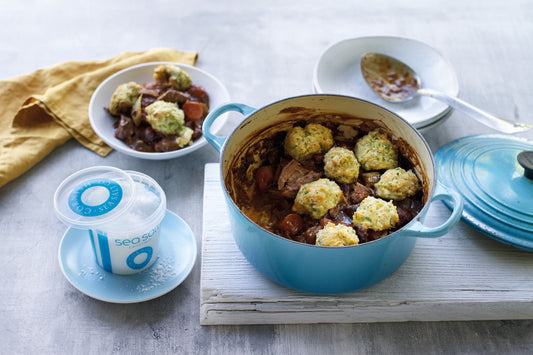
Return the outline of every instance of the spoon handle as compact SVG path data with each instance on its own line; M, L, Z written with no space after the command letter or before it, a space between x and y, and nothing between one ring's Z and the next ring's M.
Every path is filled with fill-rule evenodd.
M417 90L418 94L428 96L446 103L450 106L467 114L487 126L505 133L515 133L528 130L532 127L531 125L522 123L508 121L495 116L480 109L464 101L435 90L425 88Z

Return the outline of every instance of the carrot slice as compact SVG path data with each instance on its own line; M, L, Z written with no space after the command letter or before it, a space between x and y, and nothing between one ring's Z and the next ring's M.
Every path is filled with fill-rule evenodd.
M182 109L187 119L191 121L195 121L203 117L203 109L201 104L193 101L186 101L183 105Z

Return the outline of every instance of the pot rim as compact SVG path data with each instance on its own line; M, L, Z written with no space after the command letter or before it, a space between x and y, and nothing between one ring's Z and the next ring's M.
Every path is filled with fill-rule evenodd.
M431 168L434 179L434 183L428 191L428 195L424 205L417 215L406 224L399 229L381 238L360 244L345 246L338 246L334 247L303 243L283 237L268 230L251 220L238 206L228 192L224 180L222 163L219 164L220 173L223 190L225 196L236 209L240 215L253 225L270 236L275 237L288 242L294 243L303 248L309 247L312 248L323 248L329 250L339 250L351 248L363 247L381 243L385 240L398 237L407 227L424 217L431 204L437 183L437 176L436 165L432 151L427 142L420 132L406 120L397 114L384 107L364 99L340 94L304 94L281 99L273 102L256 109L245 117L227 136L220 151L220 157L224 156L227 144L230 138L235 132L249 121L251 117L258 112L272 106L289 100L302 99L308 97L334 97L363 102L369 104L387 112L407 125L418 137L424 145L431 159ZM407 236L411 238L416 236Z

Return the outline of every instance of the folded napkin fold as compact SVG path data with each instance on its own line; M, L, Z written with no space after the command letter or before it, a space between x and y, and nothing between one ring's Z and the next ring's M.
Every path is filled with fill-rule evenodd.
M88 108L93 92L104 79L118 71L137 64L156 61L171 61L195 66L197 59L197 52L184 52L161 48L140 52L125 52L109 59L89 61L72 61L59 64L0 82L0 166L0 187L24 173L41 160L56 147L63 144L72 137L84 146L105 157L112 150L96 134L91 127L88 115Z

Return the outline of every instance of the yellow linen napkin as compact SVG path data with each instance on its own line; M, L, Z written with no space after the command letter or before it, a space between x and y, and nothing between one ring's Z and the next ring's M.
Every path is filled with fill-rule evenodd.
M184 52L161 48L157 48L142 52L125 52L109 59L88 61L72 61L37 70L31 73L0 81L0 187L24 173L41 160L56 147L63 144L73 136L78 142L102 156L106 156L111 150L95 133L90 124L88 114L88 106L93 93L100 83L109 76L118 71L137 64L155 61L169 61L195 65L197 60L197 51Z

